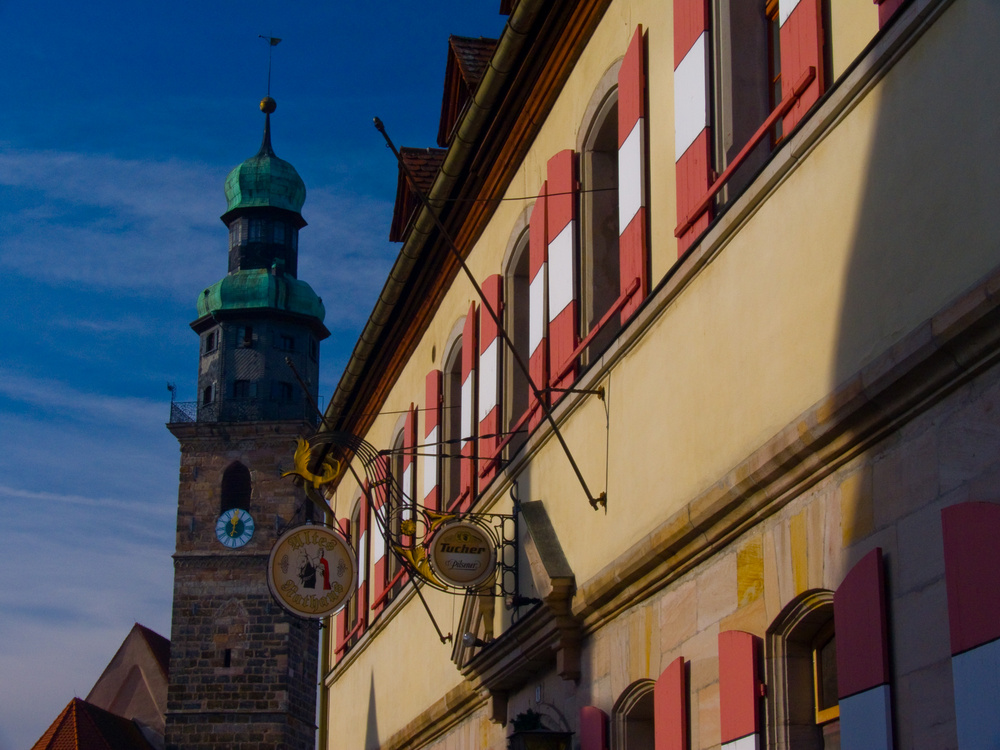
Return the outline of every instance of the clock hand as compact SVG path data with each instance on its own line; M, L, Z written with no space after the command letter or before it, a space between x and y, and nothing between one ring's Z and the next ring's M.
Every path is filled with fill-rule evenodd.
M230 533L230 536L237 536L237 524L239 517L239 510L233 512L234 513L231 519L233 529Z

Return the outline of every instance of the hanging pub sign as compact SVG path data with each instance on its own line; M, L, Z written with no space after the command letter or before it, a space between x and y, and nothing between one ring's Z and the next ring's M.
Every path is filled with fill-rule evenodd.
M267 572L268 584L272 594L282 607L294 614L306 618L322 618L340 610L354 591L357 579L357 563L354 551L340 533L324 526L312 525L300 525L283 533L274 544L269 556Z
M430 541L428 552L429 564L437 578L447 585L459 588L475 588L493 576L496 565L496 544L490 532L479 524L467 521L454 521L444 525L437 530Z

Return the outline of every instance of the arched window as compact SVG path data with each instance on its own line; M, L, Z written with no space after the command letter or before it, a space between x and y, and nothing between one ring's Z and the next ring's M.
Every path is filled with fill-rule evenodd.
M769 747L793 747L797 750L832 750L840 746L839 710L837 692L836 643L833 616L833 591L816 590L805 593L787 605L767 633L768 705L768 723Z
M391 548L392 542L401 539L402 506L411 500L411 489L404 486L404 432L401 428L393 440L389 461L390 480L395 486L388 494L385 508L387 524L386 554L386 585L392 582L400 571L401 566L398 558ZM396 596L402 587L401 583L397 583L387 597L386 602Z
M220 512L235 508L249 510L251 496L252 484L250 471L241 463L235 462L227 468L223 474L221 485L221 503Z
M529 347L529 235L526 224L517 239L504 273L505 304L503 313L506 331L521 361L527 365L530 356ZM525 373L506 346L501 348L503 381L503 413L502 428L504 432L512 430L525 413L529 402L529 389ZM523 433L512 438L506 449L505 458L512 457L526 440L527 424L520 426Z
M581 339L591 332L600 322L620 295L618 134L618 93L616 88L601 92L602 88L617 80L617 66L605 74L604 83L595 95L601 94L583 139L580 161L580 263ZM591 363L594 357L606 348L620 329L620 315L614 315L595 337L583 356L583 365Z
M461 456L462 418L461 410L462 372L462 339L460 335L449 349L445 359L442 382L442 463L440 475L442 483L442 509L448 509L457 500L461 492Z
M612 747L616 750L654 750L654 695L655 681L646 678L633 683L625 690L616 702L613 711Z
M345 612L346 616L346 632L353 632L357 625L362 607L366 605L366 601L362 603L362 586L367 576L367 557L365 544L367 540L362 539L362 521L361 517L362 509L361 495L359 493L354 502L349 524L350 543L355 547L358 555L358 588L355 594L348 599ZM349 643L348 647L353 646L359 636L355 635Z

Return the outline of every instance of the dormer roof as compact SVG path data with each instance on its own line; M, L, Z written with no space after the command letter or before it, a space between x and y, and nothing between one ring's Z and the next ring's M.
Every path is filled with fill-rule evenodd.
M401 158L413 176L419 189L424 195L428 195L447 153L445 149L401 147L400 152ZM408 181L401 166L398 176L396 199L389 235L390 241L397 242L404 241L415 213L421 203Z
M497 44L497 40L484 38L471 38L452 35L449 39L449 47L446 67L444 91L437 143L442 147L447 147L450 143L454 130L485 72Z

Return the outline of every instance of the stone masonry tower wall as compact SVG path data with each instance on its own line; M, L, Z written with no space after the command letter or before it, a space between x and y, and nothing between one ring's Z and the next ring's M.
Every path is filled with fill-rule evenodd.
M171 659L166 748L180 750L314 748L317 659L317 625L286 614L273 600L266 584L266 564L270 547L287 524L301 521L303 492L279 474L290 467L296 437L311 432L311 425L279 422L245 424L205 424L171 425L181 444L181 461L171 645ZM236 461L247 467L253 480L248 510L255 520L254 538L241 549L227 549L214 537L219 513L223 472Z

